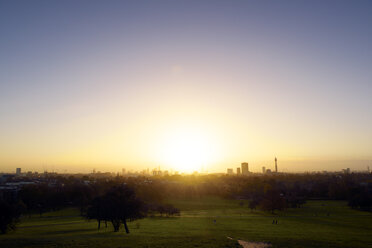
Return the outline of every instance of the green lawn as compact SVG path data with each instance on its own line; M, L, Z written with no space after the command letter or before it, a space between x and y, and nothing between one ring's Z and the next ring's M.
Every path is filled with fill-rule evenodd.
M93 221L88 222L78 216L78 210L70 209L46 214L41 218L35 215L31 218L24 218L16 231L0 236L0 247L147 247L151 248L164 247L239 247L235 242L226 238L227 236L248 241L264 241L272 243L274 247L372 247L372 214L353 210L348 208L345 202L317 201L308 202L302 209L291 209L274 216L265 212L249 210L245 201L244 206L240 206L238 201L210 198L182 200L169 201L181 210L181 217L158 217L148 218L129 223L131 233L127 235L122 231L114 234L110 222L107 229L103 227L99 232L97 228L97 223ZM278 225L272 224L273 219L278 219Z

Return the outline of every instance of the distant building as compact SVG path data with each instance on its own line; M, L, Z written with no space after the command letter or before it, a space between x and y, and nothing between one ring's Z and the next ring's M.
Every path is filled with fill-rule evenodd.
M241 173L241 169L239 167L235 170L237 170L237 175L240 175Z
M266 172L268 174L270 174L272 172L271 169L267 169Z
M21 175L21 168L16 168L16 175Z
M262 168L262 173L265 174L266 173L266 169L264 165Z
M277 163L277 158L275 156L275 172L277 173L278 172Z
M343 169L343 172L346 174L350 174L351 171L350 168L345 168L347 169Z
M230 175L234 174L233 173L233 169L232 168L228 168L227 170L227 174Z
M242 164L241 162L241 173L244 175L248 175L249 173L249 166L247 162L243 162Z

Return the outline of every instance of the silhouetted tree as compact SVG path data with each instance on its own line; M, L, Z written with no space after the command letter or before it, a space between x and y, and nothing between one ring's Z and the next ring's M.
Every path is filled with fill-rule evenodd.
M252 212L255 208L256 210L256 208L259 204L259 203L258 199L252 199L251 201L250 199L249 206L249 207L251 210Z
M365 211L371 211L372 207L372 195L368 193L368 189L364 187L356 187L351 189L351 193L348 201L348 205L353 208L359 209Z
M19 204L11 204L3 200L1 201L0 202L0 229L1 233L5 234L6 232L10 230L14 230L16 228L16 224L19 222L19 218L21 214L21 210L22 206Z
M121 225L123 222L125 229L126 233L130 233L127 224L127 220L131 221L139 218L143 218L146 213L146 209L145 205L141 200L137 198L134 191L130 188L126 186L117 186L119 187L114 187L101 197L94 199L91 206L87 209L87 217L90 219L97 219L99 227L102 220L109 221L112 223L115 232L119 231Z
M158 205L157 208L158 213L159 212L161 216L165 213L165 207L162 205Z
M169 216L178 215L180 214L180 210L179 209L174 207L174 206L170 204L165 204L163 208L166 215Z
M105 205L103 197L95 197L97 198L93 199L91 206L89 207L87 211L86 216L89 219L96 219L98 223L98 229L100 229L101 220L102 221L107 221L108 219L108 214L105 212L108 210Z
M271 185L265 185L265 192L262 200L260 204L262 208L263 209L272 213L276 210L281 210L285 208L286 206L286 202L284 198L282 196L279 190L275 188Z

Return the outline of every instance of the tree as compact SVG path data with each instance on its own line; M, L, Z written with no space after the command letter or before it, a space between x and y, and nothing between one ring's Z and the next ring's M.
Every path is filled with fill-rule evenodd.
M19 204L11 204L7 202L2 200L1 202L0 200L0 229L1 233L5 234L7 231L11 230L15 230L16 226L19 221L19 218L21 214L21 205Z
M164 204L164 212L165 212L167 216L180 215L180 211L179 209L174 207L174 206L170 204L166 204L165 206Z
M258 206L259 202L257 199L252 199L251 201L250 199L249 206L249 207L251 210L252 211Z
M166 212L165 207L162 205L158 205L157 208L158 213L159 212L161 216Z
M351 191L348 203L349 206L353 208L359 209L365 211L371 211L372 207L372 197L369 193L367 188L359 186L360 187L355 187L350 190Z
M262 200L260 204L262 208L263 209L272 213L276 210L281 210L285 208L286 206L286 202L284 198L282 196L279 190L268 184L266 184L264 190L264 195Z
M96 219L98 223L98 229L100 229L101 220L102 221L107 221L107 215L108 215L105 211L107 210L105 205L103 197L95 197L97 198L93 199L91 206L89 207L87 211L86 216L89 219Z
M104 195L93 200L91 205L88 209L87 214L87 219L97 219L99 228L101 220L109 221L112 223L115 232L119 231L121 224L124 224L125 229L126 233L130 233L127 224L127 220L131 221L136 219L143 218L146 213L146 209L145 205L141 200L137 198L134 191L130 188L126 186L118 186L111 189Z

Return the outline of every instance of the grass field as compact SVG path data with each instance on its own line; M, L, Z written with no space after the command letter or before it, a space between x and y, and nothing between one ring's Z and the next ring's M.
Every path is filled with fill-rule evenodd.
M226 239L227 236L248 241L260 241L269 242L275 247L372 247L372 214L354 210L348 208L345 202L329 201L309 201L302 209L289 209L277 215L272 215L264 212L248 210L247 203L240 207L239 201L211 198L184 200L170 201L181 210L181 217L152 217L128 223L131 232L128 236L122 231L115 234L109 222L108 228L103 227L99 232L95 221L88 222L78 216L78 210L70 209L45 214L42 218L35 216L23 218L21 223L16 231L0 236L0 247L125 247L146 247L150 248L167 247L239 247L236 241ZM278 224L272 224L273 219L278 220Z

